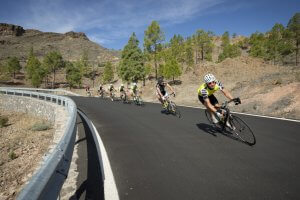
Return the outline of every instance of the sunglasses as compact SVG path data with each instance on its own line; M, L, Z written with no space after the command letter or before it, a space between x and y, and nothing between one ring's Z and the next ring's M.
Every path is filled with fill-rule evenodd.
M217 83L214 81L212 82L206 83L209 85Z

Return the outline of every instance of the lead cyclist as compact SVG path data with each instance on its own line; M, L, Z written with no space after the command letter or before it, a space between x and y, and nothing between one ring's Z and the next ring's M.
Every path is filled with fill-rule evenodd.
M220 110L220 106L218 101L216 97L212 94L217 91L220 90L224 95L226 97L230 100L234 99L230 92L224 88L220 81L217 80L213 74L208 74L204 76L204 83L199 86L198 91L198 98L201 103L205 106L210 113L213 121L213 123L217 124L224 117L222 111ZM240 98L235 98L237 102L241 103ZM226 125L230 126L230 124L226 122Z

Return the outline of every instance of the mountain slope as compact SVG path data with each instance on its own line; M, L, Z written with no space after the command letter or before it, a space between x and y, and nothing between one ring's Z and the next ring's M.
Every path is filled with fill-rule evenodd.
M46 54L51 51L59 51L62 55L65 60L74 61L79 59L85 50L88 54L89 60L92 64L102 63L106 61L113 61L118 60L118 52L109 50L89 40L84 33L68 32L64 34L48 32L42 32L37 30L29 29L25 30L20 26L10 24L0 23L0 61L2 61L9 57L15 56L19 58L23 65L25 63L31 47L33 47L35 55L39 58L41 58Z

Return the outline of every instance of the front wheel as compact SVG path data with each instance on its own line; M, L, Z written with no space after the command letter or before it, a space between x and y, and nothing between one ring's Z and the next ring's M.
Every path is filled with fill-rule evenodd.
M232 126L232 130L231 131L236 134L239 139L243 142L248 144L251 146L255 144L256 144L256 139L254 134L248 125L240 118L236 116L232 115L231 117L230 115L230 122Z
M179 118L181 118L181 113L179 109L174 102L171 101L169 104L169 111L173 114Z

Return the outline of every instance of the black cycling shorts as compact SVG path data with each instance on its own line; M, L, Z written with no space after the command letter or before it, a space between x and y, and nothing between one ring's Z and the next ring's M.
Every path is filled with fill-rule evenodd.
M219 103L217 99L214 95L212 95L208 96L209 99L211 104L215 106L215 105ZM204 104L204 98L202 96L198 95L198 98L201 103Z

